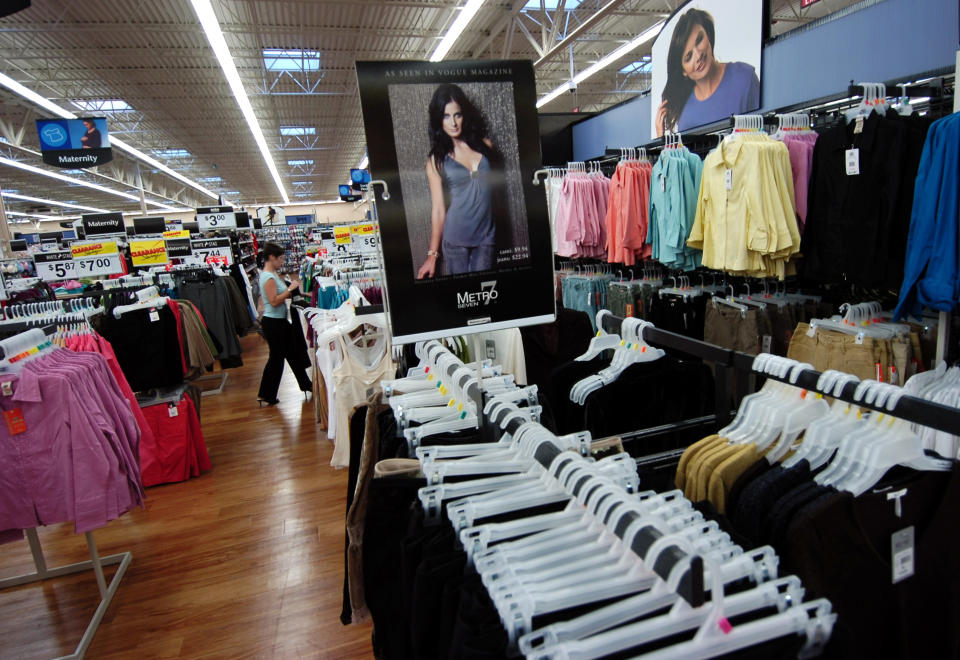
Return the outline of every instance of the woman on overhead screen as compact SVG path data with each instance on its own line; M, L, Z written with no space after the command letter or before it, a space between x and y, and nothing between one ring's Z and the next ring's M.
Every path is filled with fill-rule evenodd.
M429 106L429 130L431 146L426 165L426 171L431 197L431 236L426 258L416 274L418 279L436 277L438 260L443 260L445 275L490 270L495 266L495 228L493 206L494 188L502 184L503 176L502 160L490 139L486 121L478 107L471 101L460 87L454 84L443 84L436 89Z
M667 79L656 117L657 136L669 132L681 131L760 108L759 80L753 66L743 62L720 62L715 56L716 35L713 18L708 12L698 9L690 9L678 21L672 34L667 57Z

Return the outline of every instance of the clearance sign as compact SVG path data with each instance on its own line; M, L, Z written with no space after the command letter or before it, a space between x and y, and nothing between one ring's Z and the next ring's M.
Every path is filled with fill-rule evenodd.
M351 227L345 226L334 227L334 233L335 243L338 245L348 245L352 243L351 231Z
M76 259L92 257L105 256L118 253L118 247L115 241L103 241L101 242L95 242L80 244L74 243L71 247L72 257Z
M123 266L116 241L91 241L83 243L72 243L71 252L75 269L75 277L94 277L122 273Z
M132 262L135 267L144 267L168 264L168 256L164 239L145 239L143 240L131 240L129 245L131 254Z

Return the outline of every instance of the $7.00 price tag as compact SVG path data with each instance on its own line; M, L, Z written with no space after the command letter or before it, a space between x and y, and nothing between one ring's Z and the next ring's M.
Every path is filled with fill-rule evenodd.
M93 277L121 273L123 272L122 262L116 241L96 241L88 243L76 243L70 246L76 269L75 277Z

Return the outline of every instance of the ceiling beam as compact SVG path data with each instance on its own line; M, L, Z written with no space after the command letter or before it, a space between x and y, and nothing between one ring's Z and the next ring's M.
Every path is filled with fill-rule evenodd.
M571 44L600 21L609 16L611 12L621 5L626 0L610 0L609 2L588 18L582 23L567 34L565 38L551 48L533 63L535 68L539 67L546 61L554 57L557 53L564 52L567 46Z
M479 45L472 50L472 57L477 58L482 54L505 29L512 26L513 19L518 15L525 5L528 0L514 0L513 5L507 14L498 21L495 26Z

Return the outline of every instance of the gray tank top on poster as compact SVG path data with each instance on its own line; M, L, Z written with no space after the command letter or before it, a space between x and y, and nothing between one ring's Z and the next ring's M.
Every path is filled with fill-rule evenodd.
M456 247L474 247L494 244L495 230L492 215L491 192L491 167L487 158L483 155L476 171L471 171L448 154L444 162L443 172L450 194L450 205L447 210L443 231L443 242Z

